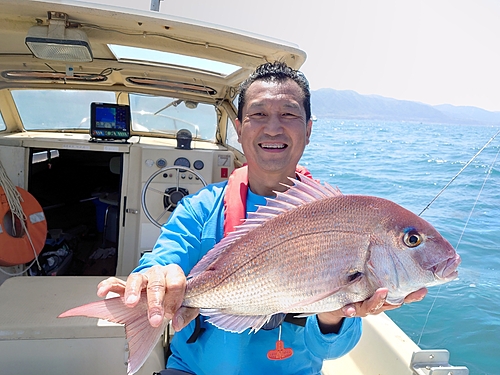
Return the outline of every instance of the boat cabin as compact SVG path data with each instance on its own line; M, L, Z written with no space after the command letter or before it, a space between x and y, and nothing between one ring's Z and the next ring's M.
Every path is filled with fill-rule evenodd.
M34 2L1 1L0 52L0 159L8 177L15 185L29 192L40 205L45 215L51 252L60 250L62 241L68 246L67 255L39 270L35 262L0 255L0 264L11 274L84 275L128 275L137 264L142 252L151 250L159 233L159 229L183 196L194 193L205 185L227 179L232 170L244 162L233 124L236 114L237 86L255 67L266 61L282 60L297 69L305 61L305 53L291 44L165 16L159 13L109 9L55 2ZM3 245L21 243L0 237L2 253L10 251ZM46 262L43 253L38 261Z

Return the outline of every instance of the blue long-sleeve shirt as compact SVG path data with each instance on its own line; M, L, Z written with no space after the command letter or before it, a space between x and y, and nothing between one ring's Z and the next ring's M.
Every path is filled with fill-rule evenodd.
M307 318L305 327L285 322L282 325L281 338L287 348L293 348L294 355L286 360L274 361L267 359L267 352L274 349L279 336L279 328L249 334L247 330L241 334L232 333L219 329L207 322L201 316L201 325L204 330L194 343L186 343L195 330L195 320L174 335L171 345L172 355L169 357L167 367L177 369L198 375L251 374L320 374L323 360L337 358L349 352L359 340L361 333L361 318L345 318L338 334L321 334L316 315ZM142 257L139 265L133 272L141 272L154 265L178 264L187 275L197 262L223 237L224 215L224 195L228 182L221 182L206 187L194 195L184 198L172 214L168 222L162 227L160 235L151 253L147 253ZM248 190L247 201L247 212L254 212L258 205L265 205L265 198L257 195Z

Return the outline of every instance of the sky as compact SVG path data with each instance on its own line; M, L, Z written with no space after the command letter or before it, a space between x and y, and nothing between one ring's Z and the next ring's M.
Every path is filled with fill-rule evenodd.
M160 2L160 12L176 16L222 25L295 43L307 53L308 57L301 69L307 77L313 90L328 88L340 90L353 90L361 94L373 94L397 99L415 101L432 105L445 104L460 106L473 106L492 111L500 111L500 0L290 0L284 1L262 0L243 1L235 0L165 0ZM144 10L150 10L151 0L92 0L100 3Z

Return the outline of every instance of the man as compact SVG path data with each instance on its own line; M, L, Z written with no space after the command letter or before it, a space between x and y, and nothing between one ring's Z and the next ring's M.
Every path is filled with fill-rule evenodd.
M223 201L230 190L234 200L234 191L224 182L207 186L194 196L184 198L165 225L152 253L143 257L138 268L128 278L126 284L113 277L99 284L98 295L104 296L110 291L124 294L126 302L130 307L137 303L142 289L147 288L150 325L159 326L165 316L171 319L176 333L171 345L172 352L165 373L176 374L180 371L193 374L319 374L324 359L340 357L352 349L359 339L361 331L361 317L394 308L384 304L387 293L387 289L380 289L368 300L346 306L339 310L310 316L301 324L285 321L276 330L271 326L252 334L235 334L221 330L206 322L204 317L198 317L198 310L181 307L185 290L187 273L224 235L225 215L234 218L235 205ZM243 180L248 182L248 189L238 196L246 212L256 211L256 206L265 204L265 197L275 196L273 191L284 191L289 177L296 178L297 164L309 140L312 127L309 86L305 77L299 72L291 69L281 62L263 64L241 85L236 126L238 138L247 159L247 169L243 170ZM274 349L279 337L293 350L293 356L281 361L270 361L266 354ZM407 297L406 302L423 299L427 291L423 288Z

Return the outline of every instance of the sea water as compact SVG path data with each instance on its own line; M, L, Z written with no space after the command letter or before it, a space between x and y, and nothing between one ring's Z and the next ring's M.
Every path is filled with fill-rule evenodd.
M500 150L500 136L497 137L477 157L442 193L421 216L428 221L455 247L462 258L458 279L444 285L431 287L424 301L404 306L387 314L423 349L447 349L450 353L450 364L468 366L471 375L500 375L500 156L495 160ZM373 195L389 199L418 214L423 210L493 136L500 129L500 125L483 126L449 125L359 120L320 119L314 122L310 143L301 161L312 173L314 177L339 188L343 193Z

